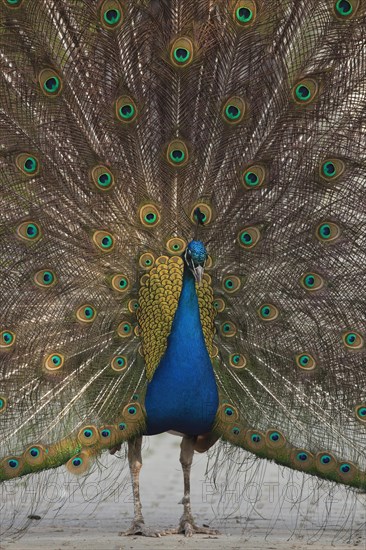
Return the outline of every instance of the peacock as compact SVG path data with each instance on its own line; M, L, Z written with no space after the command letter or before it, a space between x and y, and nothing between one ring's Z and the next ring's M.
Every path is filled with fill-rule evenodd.
M171 431L182 436L180 460L184 479L183 514L175 531L187 535L217 531L196 525L190 505L190 472L194 451L205 452L218 442L306 474L366 492L366 281L365 138L366 80L366 5L358 0L1 0L0 5L0 313L0 479L6 486L21 476L25 483L41 483L42 471L64 469L83 480L102 454L127 447L134 497L134 519L126 534L157 535L144 524L139 493L142 437Z

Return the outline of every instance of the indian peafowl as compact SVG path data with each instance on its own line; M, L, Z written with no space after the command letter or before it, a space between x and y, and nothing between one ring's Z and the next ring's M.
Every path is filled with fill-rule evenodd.
M190 509L189 476L194 450L205 451L219 439L276 463L360 490L366 491L366 297L365 284L366 218L365 210L366 6L363 0L58 0L1 0L0 15L0 175L0 304L0 480L7 483L21 475L36 482L42 470L64 467L74 474L85 475L102 451L114 452L127 443L135 500L135 517L128 533L151 534L144 524L139 495L142 437L168 431L182 433L181 456L184 478L184 511L177 532L213 532L196 526Z

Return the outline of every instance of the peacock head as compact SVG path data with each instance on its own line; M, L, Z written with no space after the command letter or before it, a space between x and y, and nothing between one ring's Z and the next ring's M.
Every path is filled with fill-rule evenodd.
M197 283L199 284L201 283L204 271L204 267L208 256L205 246L203 242L198 240L192 240L188 245L185 251L184 255L184 259L187 266L193 274Z

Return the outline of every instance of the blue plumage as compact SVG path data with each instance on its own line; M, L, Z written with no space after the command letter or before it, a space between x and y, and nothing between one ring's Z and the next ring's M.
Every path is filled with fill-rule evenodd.
M195 280L190 270L186 267L184 273L182 291L170 334L166 351L151 381L148 386L145 404L147 415L147 434L151 435L171 430L175 430L189 435L200 434L210 431L218 405L218 394L212 365L205 343L200 320L198 301L195 289Z

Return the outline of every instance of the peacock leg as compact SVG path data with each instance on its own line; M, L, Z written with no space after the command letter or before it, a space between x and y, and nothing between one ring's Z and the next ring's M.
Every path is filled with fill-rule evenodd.
M183 533L187 537L191 537L194 533L205 534L219 534L219 531L205 527L200 527L195 524L191 511L190 492L190 474L194 451L197 437L193 436L185 436L182 437L180 460L182 466L184 482L184 495L182 501L184 508L183 514L180 520L179 528L169 532L172 533Z
M142 507L140 498L139 481L139 476L142 465L142 457L141 452L142 440L142 436L139 436L128 442L128 457L133 489L134 507L134 518L129 529L126 531L121 533L121 535L138 535L152 537L157 537L161 534L146 527L142 513Z

